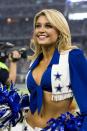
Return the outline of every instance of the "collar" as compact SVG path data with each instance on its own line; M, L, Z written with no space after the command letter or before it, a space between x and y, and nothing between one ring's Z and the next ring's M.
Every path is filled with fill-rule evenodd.
M49 67L50 65L51 67L53 63L54 64L59 63L59 59L60 53L59 54L57 47L54 52L51 60L48 66ZM33 70L39 63L42 59L43 57L43 53L39 54L39 55L35 60L31 66L30 69Z

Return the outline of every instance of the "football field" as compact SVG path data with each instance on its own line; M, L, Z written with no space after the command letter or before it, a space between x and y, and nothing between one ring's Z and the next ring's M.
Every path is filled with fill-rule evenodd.
M16 84L14 88L17 88L18 89L18 93L21 94L28 94L29 93L27 89L26 84Z

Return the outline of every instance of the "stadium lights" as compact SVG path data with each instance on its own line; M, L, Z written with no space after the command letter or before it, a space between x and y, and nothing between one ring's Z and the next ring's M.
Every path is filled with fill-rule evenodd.
M12 21L12 19L11 18L7 18L7 23L11 23Z
M29 19L27 16L25 19L26 22L30 20Z
M73 2L71 3L79 2L83 2L87 1L87 0L67 0L67 2Z
M82 20L87 18L87 13L86 12L84 13L69 13L68 16L69 20Z

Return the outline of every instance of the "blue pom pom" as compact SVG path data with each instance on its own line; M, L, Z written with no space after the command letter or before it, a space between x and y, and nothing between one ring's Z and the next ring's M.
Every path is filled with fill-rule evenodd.
M1 85L0 90L0 128L8 126L10 124L13 126L15 126L18 121L20 120L22 115L20 105L20 99L21 99L18 93L17 94L17 89L14 89L13 86L15 86L11 83L10 89L8 90L6 86L6 84L3 88Z
M68 112L64 113L66 114L61 114L61 116L55 119L54 118L50 119L47 123L49 125L40 131L48 131L49 128L50 130L51 131L56 131L54 130L63 131L77 131L81 128L84 118L83 116L79 115L79 114L75 116L72 114Z

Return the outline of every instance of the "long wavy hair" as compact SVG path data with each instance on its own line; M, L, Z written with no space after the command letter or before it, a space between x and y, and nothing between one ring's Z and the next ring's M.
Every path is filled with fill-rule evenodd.
M71 35L70 31L69 26L65 18L62 13L54 9L45 9L43 10L42 10L35 15L34 20L34 28L35 30L35 26L38 18L42 15L46 16L46 17L48 20L53 26L54 27L58 30L59 34L58 39L56 43L56 47L58 48L59 52L70 49L75 48L76 48L76 46L72 46L71 41ZM42 49L40 45L35 41L34 37L32 37L30 45L31 46L29 47L33 49L34 53L33 57L30 58L36 58L42 51Z

